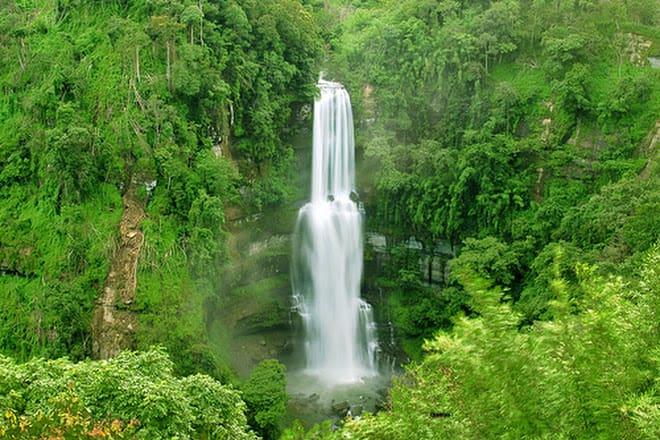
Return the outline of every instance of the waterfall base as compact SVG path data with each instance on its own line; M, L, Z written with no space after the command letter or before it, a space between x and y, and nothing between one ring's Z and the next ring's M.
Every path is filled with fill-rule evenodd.
M329 420L335 423L349 416L354 418L360 416L362 412L374 413L385 407L387 399L387 393L391 383L391 375L380 375L363 378L357 382L329 386L318 380L318 376L303 370L301 371L292 371L287 374L287 392L292 396L288 406L292 417L298 420L307 428L324 421Z

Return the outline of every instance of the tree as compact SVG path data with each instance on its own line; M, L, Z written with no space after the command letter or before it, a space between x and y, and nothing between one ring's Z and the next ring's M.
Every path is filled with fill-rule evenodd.
M646 256L638 274L640 280L630 283L617 278L601 279L593 275L593 268L583 265L579 266L584 297L572 300L567 285L558 278L554 280L553 321L535 323L531 328L520 328L520 316L501 300L502 292L475 278L467 283L477 314L470 318L458 317L453 331L441 333L426 344L427 356L421 364L411 367L405 377L393 387L388 411L349 422L337 434L325 434L323 438L339 438L352 437L370 439L497 438L511 435L517 438L557 436L580 438L655 438L660 417L657 379L660 375L659 343L660 270L660 244L656 244Z
M520 7L518 2L514 1L500 1L493 3L491 7L484 12L479 18L478 26L479 42L484 54L484 67L487 73L489 69L489 57L499 57L500 61L504 55L508 54L514 51L517 47L520 34Z
M282 420L285 413L288 397L286 390L285 367L275 359L268 359L261 362L254 368L249 377L241 386L242 395L248 407L248 419L251 426L266 439L273 439L278 438L282 428Z
M482 239L467 238L459 256L451 260L452 277L460 281L477 277L488 280L499 286L510 287L513 283L519 270L518 255L506 244L501 242L494 237L490 236Z
M254 440L254 434L249 431L245 414L245 405L237 391L204 375L196 375L180 378L173 376L173 364L163 350L155 348L145 352L124 352L109 361L86 361L74 364L65 359L51 360L36 359L24 364L16 364L10 358L0 357L0 406L3 416L0 420L0 433L11 435L16 432L21 438L28 433L38 439L50 434L67 434L66 438L95 438L106 433L123 438L152 438L193 437Z

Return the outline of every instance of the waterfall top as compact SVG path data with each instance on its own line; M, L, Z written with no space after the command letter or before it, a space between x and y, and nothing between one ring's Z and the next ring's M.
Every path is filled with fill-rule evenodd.
M322 89L345 89L345 88L341 83L320 79L317 83L317 87L321 88Z
M336 82L320 80L317 84L321 92L314 105L313 157L312 170L312 187L311 198L313 202L325 202L329 200L349 200L351 192L355 190L354 163L354 143L353 122L350 98L348 93L342 84Z

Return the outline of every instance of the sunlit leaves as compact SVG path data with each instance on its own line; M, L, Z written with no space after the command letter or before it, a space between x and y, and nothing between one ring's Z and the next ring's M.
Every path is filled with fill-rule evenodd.
M173 376L173 364L160 348L141 353L126 352L109 361L88 361L75 364L63 359L53 361L35 360L25 364L16 364L8 358L3 358L0 379L0 410L12 416L0 418L0 429L11 430L18 427L14 420L20 418L33 427L35 438L64 429L71 438L93 437L94 429L111 431L115 425L114 436L124 432L132 438L163 438L201 436L226 439L254 439L255 435L248 431L245 407L238 392L206 376L196 375L181 379Z
M559 437L588 438L652 438L657 433L659 360L658 315L658 246L647 255L638 282L627 282L621 279L602 280L594 277L593 269L583 265L577 270L581 273L583 297L574 301L575 308L567 307L568 298L572 296L560 279L556 279L556 307L564 309L567 313L556 313L554 320L521 327L520 318L502 298L500 289L492 289L477 278L465 281L479 317L457 318L452 331L440 333L426 344L428 355L420 365L413 367L392 392L390 410L346 425L342 434L368 438L532 438Z

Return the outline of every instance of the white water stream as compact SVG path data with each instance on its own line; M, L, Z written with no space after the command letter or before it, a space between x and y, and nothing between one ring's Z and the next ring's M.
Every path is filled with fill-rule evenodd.
M292 280L294 299L303 319L305 335L306 373L315 376L326 385L350 384L377 375L376 352L378 347L371 307L359 297L363 263L362 214L358 208L355 187L353 123L350 97L341 84L321 80L318 84L321 94L314 106L312 177L311 201L299 211L294 238Z

